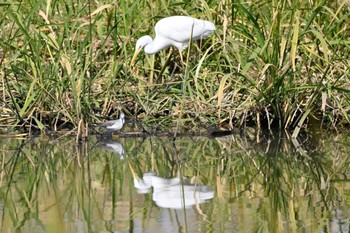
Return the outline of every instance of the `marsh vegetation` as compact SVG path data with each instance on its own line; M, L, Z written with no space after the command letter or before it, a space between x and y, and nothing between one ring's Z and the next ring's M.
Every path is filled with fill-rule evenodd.
M321 127L329 129L345 129L349 127L350 99L350 4L348 0L330 1L267 0L255 1L127 1L123 0L109 1L24 0L0 3L0 164L0 231L92 232L105 231L163 232L165 226L175 232L196 232L202 230L210 232L346 232L349 228L349 150L349 135L316 130ZM153 35L153 27L158 20L171 15L188 15L213 22L216 27L215 33L205 40L193 43L183 53L186 64L182 69L178 52L167 49L151 57L141 53L134 66L130 66L136 40L146 34ZM176 209L174 199L160 199L162 191L150 178L178 184L167 191L180 187L182 197L196 187L205 195L204 201ZM122 132L107 139L92 136L87 140L81 140L93 130L92 124L118 118L122 110L126 115L126 123ZM34 132L45 132L38 138L29 136ZM17 135L16 139L6 139L4 134ZM184 198L179 200L189 203L194 200ZM78 137L65 137L68 133ZM151 134L159 137L147 137Z
M87 1L33 1L25 0L11 3L4 2L0 4L0 50L1 80L0 125L5 126L17 126L28 133L28 129L49 130L59 131L68 129L82 136L93 123L115 118L118 114L118 108L122 108L129 118L141 120L154 128L167 127L175 131L180 126L195 131L204 127L244 128L249 125L265 128L277 127L291 130L296 138L302 127L315 124L335 128L349 125L350 87L349 69L350 65L350 22L349 1L298 1L211 1L126 1L122 0L97 2ZM179 55L170 49L151 57L142 54L133 69L129 65L137 38L145 34L153 35L153 27L159 19L171 15L189 15L214 22L217 28L214 35L204 41L192 44L184 53L186 64L185 71L178 68Z

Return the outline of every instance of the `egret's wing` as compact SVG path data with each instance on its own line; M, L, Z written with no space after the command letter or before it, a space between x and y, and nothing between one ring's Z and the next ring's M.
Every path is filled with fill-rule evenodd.
M193 30L192 35L192 40L196 40L203 39L207 37L212 34L215 30L215 28L214 24L208 21L202 20L195 20L195 22L193 24L193 29L190 30Z
M157 37L159 36L175 42L184 44L187 43L190 39L195 40L202 39L208 36L214 32L215 28L214 24L208 21L196 19L190 17L184 16L174 16L172 17L164 18L157 23L155 28Z

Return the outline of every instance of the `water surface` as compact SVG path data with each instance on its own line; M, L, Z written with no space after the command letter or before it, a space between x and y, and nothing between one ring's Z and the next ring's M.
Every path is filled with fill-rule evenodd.
M67 137L56 139L44 137L29 139L10 139L0 138L1 157L0 190L0 232L195 232L349 232L350 204L350 150L349 135L332 135L320 132L302 136L296 140L291 140L286 134L264 135L253 130L241 135L230 135L218 138L196 137L162 137L132 138L116 136L107 140L101 140L92 135L86 143L77 144L74 138Z

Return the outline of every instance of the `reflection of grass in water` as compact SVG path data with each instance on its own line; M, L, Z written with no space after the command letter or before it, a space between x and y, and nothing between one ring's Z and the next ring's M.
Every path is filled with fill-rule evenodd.
M158 210L153 204L151 195L138 195L133 187L133 178L129 169L130 163L141 178L143 172L152 171L162 177L173 177L180 174L187 176L189 181L212 186L216 191L216 199L200 205L201 214L198 223L207 229L219 229L225 227L241 230L245 229L266 232L279 232L284 230L305 229L311 232L319 232L324 222L328 222L331 215L330 210L338 209L342 206L349 206L348 185L340 186L340 182L349 174L349 156L344 152L349 150L349 145L342 139L330 144L326 143L331 136L310 135L298 148L291 141L277 137L269 138L263 135L255 136L254 132L244 137L232 136L214 139L198 138L178 138L174 140L168 138L128 139L119 139L126 152L124 161L117 155L99 148L93 147L92 143L76 146L75 141L63 140L56 144L37 140L21 145L2 144L2 150L6 152L2 159L2 181L1 196L4 201L3 230L10 227L24 228L29 219L46 229L57 227L73 229L79 225L87 230L98 229L127 229L140 221L146 228ZM317 138L326 138L322 142Z
M309 138L301 148L296 148L291 141L285 140L274 139L268 144L254 142L254 137L253 140L245 140L239 139L238 142L244 150L233 155L241 159L236 159L234 176L227 176L236 187L235 192L230 193L231 197L235 200L250 198L252 203L258 206L258 210L256 218L248 220L246 223L253 220L261 223L254 225L263 227L268 232L280 232L285 228L294 229L298 226L306 227L310 225L308 221L317 226L318 230L322 227L320 218L327 220L330 214L327 210L342 208L340 207L345 204L338 201L339 196L345 195L345 189L341 191L337 189L331 179L332 176L338 176L341 171L346 173L349 165L349 157L343 158L337 161L342 161L337 168L328 166L327 162L332 159L331 154L338 151L338 158L348 155L340 153L339 150L343 145L331 145L331 148L326 148L322 145L313 144L314 148L304 149L308 142L315 139ZM246 207L242 207L241 211L248 211L252 208ZM304 150L304 155L299 152L300 149ZM288 224L281 224L286 220ZM258 149L261 144L264 148ZM340 191L342 194L335 195Z

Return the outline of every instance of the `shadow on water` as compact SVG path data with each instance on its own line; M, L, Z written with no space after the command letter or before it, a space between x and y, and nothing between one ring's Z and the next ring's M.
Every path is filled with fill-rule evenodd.
M274 135L261 133L251 130L242 135L235 134L218 137L183 137L113 138L102 140L92 137L88 142L76 145L74 138L54 140L47 138L35 138L28 140L0 139L1 156L0 189L0 222L1 232L23 231L28 232L237 232L348 232L350 211L350 155L349 135L333 135L320 132L304 135L293 141L288 134L278 133Z

